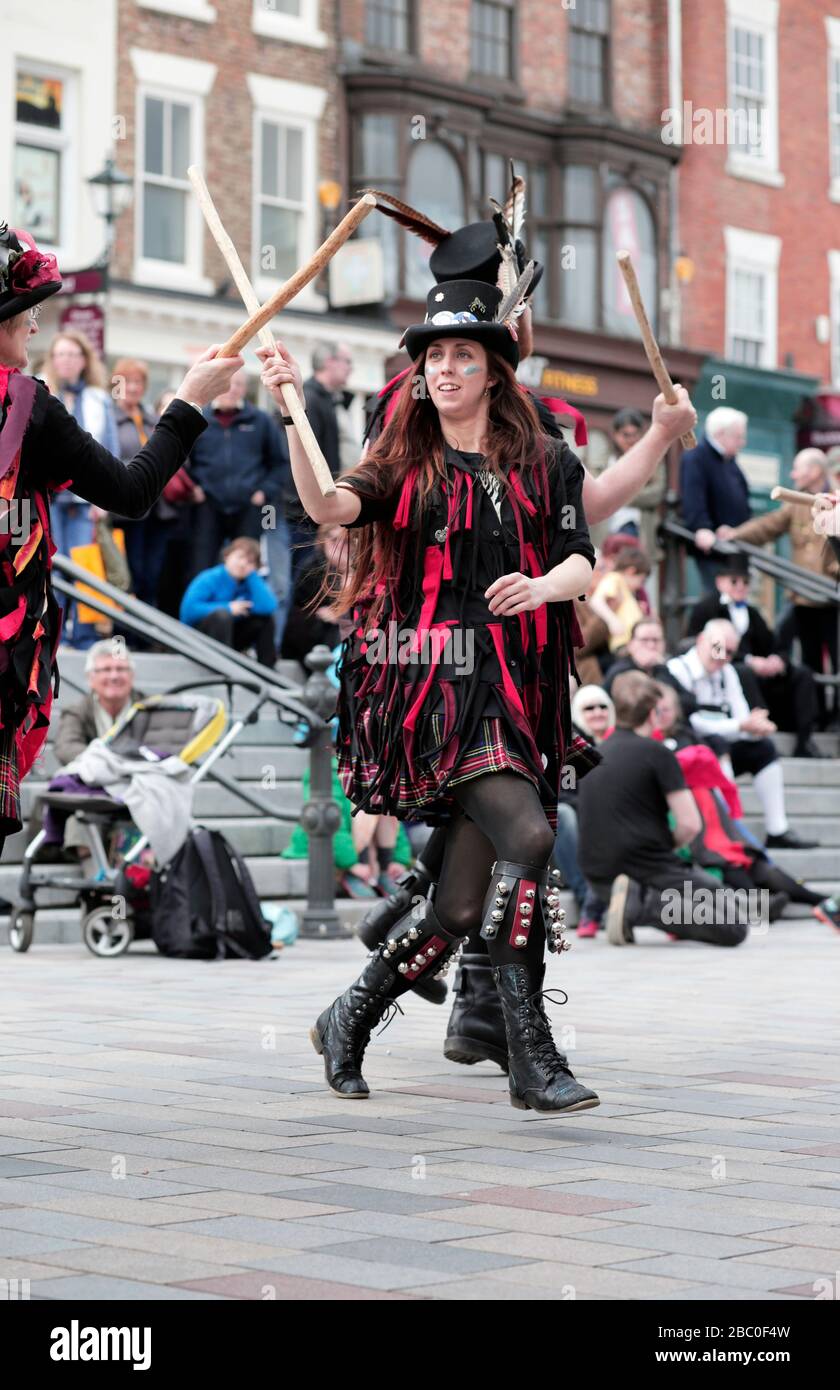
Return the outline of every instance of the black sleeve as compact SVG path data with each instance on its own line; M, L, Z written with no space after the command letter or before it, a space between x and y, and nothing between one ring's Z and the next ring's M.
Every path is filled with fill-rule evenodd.
M373 474L372 470L367 470L363 466L349 475L343 475L337 483L337 487L352 489L360 499L361 509L357 518L351 522L345 524L346 529L353 529L374 523L387 523L393 520L396 510L397 500L396 493L388 493L383 490L380 482Z
M562 440L550 441L553 446L554 462L549 459L549 479L552 485L551 518L553 533L547 567L552 568L573 554L582 554L594 567L595 553L590 537L582 502L584 470L580 460Z
M656 740L650 740L651 763L661 789L664 796L686 787L684 775L680 764L674 753Z
M50 396L46 404L45 416L32 466L45 487L52 489L70 483L74 492L92 504L130 518L142 518L159 497L165 485L183 463L193 444L206 427L206 421L194 407L183 401L175 400L170 404L143 448L127 464L115 457L84 431L57 398Z

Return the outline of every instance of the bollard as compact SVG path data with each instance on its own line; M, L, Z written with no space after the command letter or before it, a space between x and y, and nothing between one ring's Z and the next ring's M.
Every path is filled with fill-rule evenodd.
M308 904L301 915L300 937L334 938L347 935L335 908L335 874L332 839L341 822L340 810L332 796L333 737L329 724L316 735L310 747L310 799L302 808L300 822L309 837ZM329 721L335 713L337 694L335 687L325 673L333 661L333 652L321 643L306 656L305 663L311 672L303 687L303 699L310 708L324 720Z

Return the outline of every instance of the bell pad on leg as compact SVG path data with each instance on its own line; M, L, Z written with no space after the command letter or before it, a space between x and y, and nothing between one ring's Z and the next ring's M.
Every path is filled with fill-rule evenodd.
M452 936L442 928L430 903L426 901L415 905L388 933L381 947L381 959L411 984L432 967L436 973L446 970L455 951L462 943L462 938Z
M541 904L549 952L558 953L571 949L571 943L565 939L566 925L565 921L566 915L565 910L560 905L559 890L562 884L562 875L558 869L549 869L547 876L547 886L541 894Z
M537 866L498 860L494 865L490 886L484 904L481 937L487 940L493 940L507 932L510 946L523 950L527 947L531 931L539 917L539 912L548 888L548 870Z

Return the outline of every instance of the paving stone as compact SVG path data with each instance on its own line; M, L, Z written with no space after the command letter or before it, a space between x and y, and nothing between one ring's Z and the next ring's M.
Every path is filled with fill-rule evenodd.
M108 1246L78 1246L54 1257L54 1263L79 1272L111 1276L119 1280L126 1278L156 1284L182 1283L235 1272L235 1268L221 1271L219 1265L155 1253ZM47 1262L53 1262L53 1256L44 1256Z
M791 1282L791 1269L749 1264L739 1259L716 1260L680 1254L658 1256L642 1261L623 1263L620 1267L623 1272L636 1272L643 1274L671 1276L696 1282L713 1282L722 1288L738 1287L758 1292L766 1290L771 1292ZM812 1270L812 1279L826 1276L827 1270Z
M512 1232L483 1236L478 1235L459 1241L459 1248L514 1255L533 1260L557 1262L558 1266L568 1263L597 1266L614 1264L624 1260L643 1259L645 1254L642 1248L632 1243L633 1228L630 1228L626 1245L613 1247L595 1244L582 1237L559 1237L528 1232Z
M205 1235L291 1249L307 1249L354 1240L354 1236L337 1228L319 1226L310 1222L286 1220L276 1221L261 1219L255 1216L233 1215L175 1224L167 1229L198 1235Z
M587 1238L591 1241L611 1246L626 1244L667 1253L683 1253L717 1259L722 1259L740 1255L748 1255L767 1249L772 1255L779 1248L768 1242L765 1246L760 1237L743 1238L712 1233L700 1230L681 1230L674 1227L651 1227L647 1229L638 1224L633 1226L621 1225L593 1232Z
M334 1214L307 1220L306 1225L311 1228L369 1235L393 1236L432 1243L494 1233L497 1228L472 1226L467 1223L431 1219L432 1215L444 1215L427 1213L420 1217L368 1211L354 1211Z
M257 1300L303 1301L326 1300L331 1302L347 1300L360 1301L414 1301L417 1297L426 1295L365 1288L323 1280L284 1276L269 1270L254 1271L250 1270L230 1275L183 1282L181 1287L220 1295L224 1297Z
M376 1263L387 1261L401 1268L433 1269L440 1273L473 1272L511 1266L523 1262L519 1257L506 1254L492 1254L467 1248L461 1243L446 1245L438 1243L432 1244L399 1237L393 1238L373 1237L366 1240L357 1240L332 1247L324 1245L319 1252L323 1256L337 1254L343 1258Z
M423 1183L423 1190L407 1193L337 1182L318 1187L301 1188L296 1195L303 1201L326 1202L332 1200L347 1208L413 1215L425 1212L450 1210L453 1205L452 1201L429 1194ZM415 1188L419 1189L420 1185L415 1183Z
M534 1210L575 1215L593 1214L628 1209L636 1205L632 1200L624 1201L604 1199L594 1196L533 1190L527 1191L513 1187L492 1187L487 1189L464 1193L464 1197L469 1200L501 1206L526 1207Z
M126 1301L217 1300L221 1295L205 1292L190 1291L170 1285L148 1283L110 1276L92 1275L69 1275L64 1277L37 1281L32 1288L32 1296L43 1299L63 1301L92 1301L113 1300Z
M43 1233L0 1227L0 1259L15 1255L40 1255L57 1251L77 1248L82 1242Z

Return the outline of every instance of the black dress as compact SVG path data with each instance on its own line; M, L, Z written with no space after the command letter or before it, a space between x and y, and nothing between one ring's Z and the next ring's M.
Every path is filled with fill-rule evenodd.
M143 517L182 463L207 424L201 414L186 402L173 400L144 447L128 465L112 455L87 434L40 380L0 367L0 839L21 827L19 785L46 740L53 695L53 675L58 692L58 674L55 662L62 620L48 576L55 547L50 534L50 497L69 486L85 501L128 517Z
M525 470L505 468L503 481L489 473L482 456L446 448L446 482L421 510L414 495L416 479L408 475L398 495L382 495L380 476L364 464L338 486L352 486L363 499L355 527L372 523L400 531L398 574L387 592L367 595L354 617L354 632L345 645L340 664L338 767L344 789L355 808L436 824L449 820L456 805L451 788L488 771L513 770L534 782L551 825L555 824L561 769L571 743L569 676L574 671L573 646L582 644L571 603L553 603L509 618L492 615L484 592L495 579L517 571L536 578L575 552L595 561L581 504L583 468L564 442L542 437L543 458ZM382 606L377 630L370 629L371 606L378 601Z

